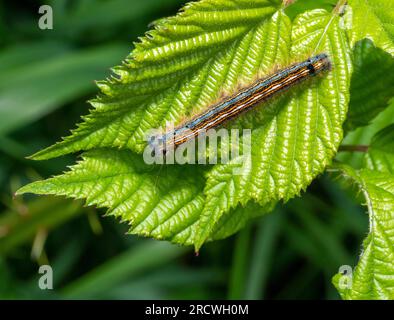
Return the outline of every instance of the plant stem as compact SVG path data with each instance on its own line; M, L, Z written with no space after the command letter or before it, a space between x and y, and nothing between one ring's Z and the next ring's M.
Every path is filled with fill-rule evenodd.
M338 151L349 152L367 152L369 147L368 145L343 145L339 147Z

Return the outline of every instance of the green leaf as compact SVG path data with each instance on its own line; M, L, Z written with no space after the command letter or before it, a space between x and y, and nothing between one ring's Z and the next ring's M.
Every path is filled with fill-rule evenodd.
M375 135L369 147L368 151L365 155L365 166L372 170L394 174L394 123L379 132Z
M293 96L286 96L270 108L261 108L256 118L263 119L252 133L252 143L251 166L243 165L249 159L235 159L226 164L216 166L207 174L207 184L204 191L207 196L207 203L204 208L200 222L201 232L197 234L196 247L200 246L209 234L212 221L216 221L224 214L239 204L244 204L251 199L263 205L282 199L286 201L303 191L317 175L323 171L326 165L330 163L342 139L342 125L345 119L349 98L349 89L351 66L348 43L344 32L339 26L339 17L324 10L313 10L298 16L294 22L292 32L286 36L290 31L286 23L276 24L282 32L278 37L285 39L291 36L292 44L290 55L294 57L302 54L311 48L329 53L335 67L325 78L319 79ZM284 53L285 49L278 51L272 48L265 51L274 61L278 52ZM243 171L238 175L233 174L234 169L240 169L241 165Z
M351 282L347 282L348 286L345 286L344 275L340 274L334 276L333 281L343 299L394 299L394 230L393 226L394 216L394 175L365 169L357 171L346 165L337 166L341 171L344 177L356 183L364 196L370 219L369 233L363 244L363 249L358 264L352 273ZM349 273L346 277L350 277Z
M352 130L358 127L367 125L382 111L389 106L389 101L394 95L394 57L380 49L375 47L371 40L368 39L357 42L353 51L353 59L354 69L351 80L349 110L348 117L346 121L346 129Z
M352 11L347 10L347 14L352 15L352 24L349 31L349 36L353 45L360 40L367 38L372 40L376 46L386 51L392 55L394 55L394 27L392 23L394 20L394 2L390 0L349 0L348 2L352 9Z
M127 148L141 153L146 145L146 133L153 128L164 126L167 121L177 122L191 113L202 109L219 97L222 91L232 91L243 74L244 82L253 79L259 71L266 71L272 68L274 61L264 57L268 44L271 48L281 44L282 38L275 38L275 30L270 31L265 23L281 6L281 0L261 0L255 1L237 0L196 1L187 5L181 13L174 17L163 19L156 23L154 30L148 32L121 66L114 68L116 77L98 83L103 94L90 102L94 108L73 133L63 141L34 155L33 159L47 159L73 152L101 147Z

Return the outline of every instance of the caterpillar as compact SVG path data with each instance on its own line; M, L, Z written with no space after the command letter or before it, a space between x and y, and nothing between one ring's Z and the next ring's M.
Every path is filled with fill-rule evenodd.
M331 69L331 63L327 54L321 53L306 60L292 65L278 71L267 77L259 79L249 86L234 94L223 99L218 103L208 108L203 112L196 115L182 124L166 132L150 137L149 145L155 150L164 151L170 147L175 148L184 143L195 138L200 134L216 127L246 111L247 111L283 91L311 77Z

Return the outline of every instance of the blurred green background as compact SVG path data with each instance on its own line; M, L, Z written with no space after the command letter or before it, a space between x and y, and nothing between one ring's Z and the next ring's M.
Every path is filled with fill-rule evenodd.
M97 93L93 80L103 79L110 74L109 67L117 65L132 49L134 41L146 31L150 22L175 13L185 1L176 0L72 0L34 1L0 1L0 273L0 299L83 298L132 299L333 299L340 298L331 284L331 278L342 264L356 265L361 242L367 231L367 214L343 188L327 176L322 176L311 185L303 196L277 208L274 213L256 220L238 234L226 240L205 245L197 258L192 249L126 235L127 227L110 218L103 217L103 211L83 207L80 202L50 197L33 197L15 198L11 195L23 184L63 171L65 166L75 162L75 155L42 162L28 161L25 157L65 136L89 107L86 101ZM54 290L40 290L38 286L38 265L49 263L54 269ZM54 11L54 30L40 30L38 26L38 7L43 4L50 4ZM319 1L329 8L333 1ZM301 7L294 7L294 16Z

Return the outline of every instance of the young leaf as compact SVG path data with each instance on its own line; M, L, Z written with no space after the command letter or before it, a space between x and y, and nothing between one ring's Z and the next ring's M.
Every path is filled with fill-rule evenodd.
M368 151L365 155L365 166L372 170L394 174L394 123L379 132L375 135L369 147Z
M394 235L393 231L394 211L394 175L387 173L383 173L366 169L357 171L346 165L338 165L344 177L353 181L357 184L365 199L370 219L370 227L369 233L363 244L363 249L358 264L353 272L349 283L349 278L342 282L344 275L340 274L334 276L333 281L343 299L394 299Z
M197 234L196 243L197 250L209 234L212 222L216 221L231 208L252 199L263 205L267 203L276 202L281 199L288 200L301 192L325 167L332 159L342 138L342 125L345 119L349 97L350 65L349 47L344 32L339 26L339 17L324 10L313 10L296 17L291 35L292 41L291 56L299 55L310 49L327 52L333 61L335 67L326 77L312 83L292 97L285 97L271 108L263 108L258 112L263 114L260 126L253 131L252 144L251 166L244 166L241 176L232 174L234 169L239 169L245 162L235 160L223 165L217 165L208 173L205 191L207 199L200 221L201 232ZM285 29L284 33L291 30Z
M349 36L353 45L360 40L367 38L371 39L376 46L386 51L392 55L394 55L394 27L391 22L394 21L394 2L391 0L349 0L348 3L351 7L353 11L347 11L348 15L352 15L352 24L349 30Z
M375 47L371 40L367 39L357 42L353 50L353 59L354 69L351 80L350 95L350 99L348 117L345 124L347 130L352 130L358 127L367 125L382 111L389 106L389 101L394 95L394 57L379 48Z

